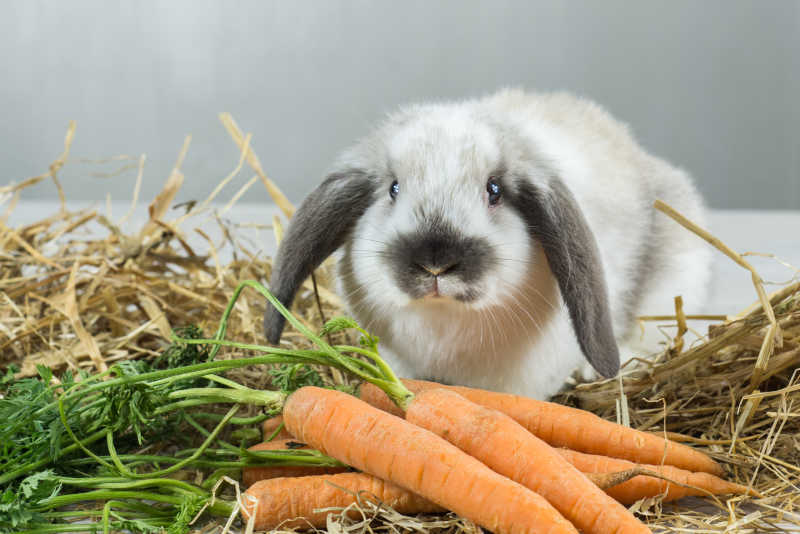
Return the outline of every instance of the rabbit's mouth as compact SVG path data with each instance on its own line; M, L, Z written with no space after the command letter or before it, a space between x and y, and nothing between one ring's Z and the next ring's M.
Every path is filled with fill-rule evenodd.
M467 285L450 275L445 275L444 277L434 276L427 280L420 280L415 292L406 290L406 292L413 298L421 298L424 302L443 303L448 300L464 303L471 303L479 299L483 293L473 285ZM415 296L422 292L421 297Z

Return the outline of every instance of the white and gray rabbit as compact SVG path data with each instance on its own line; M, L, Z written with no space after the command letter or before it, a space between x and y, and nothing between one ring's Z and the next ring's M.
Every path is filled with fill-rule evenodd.
M400 376L424 378L542 398L555 394L572 374L614 376L620 368L619 346L627 359L639 335L635 317L640 314L671 313L674 295L690 295L695 307L701 305L709 280L710 253L703 242L651 207L660 198L696 222L704 223L704 205L686 173L649 154L637 145L627 129L594 103L566 94L537 94L506 90L481 99L411 106L389 117L378 129L343 153L332 173L305 199L291 222L275 258L270 288L283 303L290 304L303 280L327 257L341 248L337 272L340 291L353 317L380 340L381 354ZM274 344L279 340L285 320L269 305L264 320L266 337Z

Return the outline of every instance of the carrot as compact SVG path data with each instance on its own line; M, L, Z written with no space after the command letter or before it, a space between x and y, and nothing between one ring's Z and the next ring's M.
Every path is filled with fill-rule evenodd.
M306 386L288 396L283 412L285 424L291 433L314 448L348 465L394 483L462 516L498 534L547 533L577 533L574 527L557 512L543 497L495 472L477 460L427 430L375 408L352 396L338 391Z
M710 494L749 494L757 496L758 494L744 486L724 480L704 472L692 472L665 465L644 465L618 459L586 454L566 449L556 449L558 453L579 470L585 473L600 474L610 474L632 470L638 473L644 470L658 474L678 484L671 483L659 478L642 475L635 476L629 480L605 489L606 493L625 505L629 505L643 498L663 495L662 501L667 502L690 496L704 496Z
M286 439L292 439L293 437L286 429L283 423L283 416L278 415L266 420L262 424L262 435L264 440L269 440L271 437L273 440Z
M406 420L434 432L484 463L493 470L518 482L541 495L581 531L587 534L628 534L651 533L649 529L624 507L606 494L548 445L505 414L479 405L452 391L441 389L429 389L417 394L406 411Z
M246 489L242 513L246 521L255 510L254 530L274 529L279 526L283 529L317 527L325 526L329 511L322 510L332 508L345 508L357 502L359 498L368 498L390 506L399 513L410 514L444 512L442 508L427 500L396 485L365 473L344 473L333 475L320 475L295 478L276 478L257 482ZM348 515L358 518L358 511L353 509Z
M705 454L690 447L607 421L589 412L550 402L536 400L515 395L457 386L445 386L432 382L403 379L403 383L411 392L416 393L435 388L442 388L455 392L476 403L506 414L544 441L555 447L562 447L586 453L625 459L638 463L657 465L664 464L671 465L690 471L702 471L717 475L723 474L722 467ZM372 405L396 414L401 412L380 389L368 383L364 383L359 390L359 397Z
M242 468L242 483L247 487L260 480L282 477L299 477L313 475L323 475L341 473L348 471L348 467L334 467L307 465L277 465L273 466L254 466ZM272 441L261 443L247 449L251 451L276 450L286 450L309 449L307 445L292 439L277 439Z

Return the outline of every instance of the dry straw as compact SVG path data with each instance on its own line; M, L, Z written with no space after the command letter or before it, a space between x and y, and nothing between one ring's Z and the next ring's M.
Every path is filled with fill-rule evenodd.
M166 217L184 178L180 168L191 144L188 136L164 187L149 206L149 218L141 229L123 230L136 204L143 177L146 157L130 158L126 169L137 171L132 208L117 222L91 209L69 212L57 174L68 160L76 124L70 123L63 152L42 175L0 188L0 295L0 367L18 364L24 377L35 373L35 365L96 371L122 359L151 358L165 348L173 327L195 324L211 332L239 280L268 280L272 262L250 249L237 228L222 217L252 184L259 179L287 218L294 208L266 174L252 147L250 134L244 135L229 114L219 116L241 153L237 164L208 197L171 221ZM577 405L613 420L618 417L635 428L663 434L709 452L728 468L729 479L756 489L764 498L736 497L725 500L686 500L662 506L657 498L641 501L633 506L657 532L777 532L800 527L800 283L790 284L768 295L760 277L747 260L664 204L656 205L661 210L729 256L750 273L759 300L740 314L724 309L720 315L686 316L678 299L675 315L640 318L678 327L670 343L651 360L629 360L618 379L576 385L558 397L561 402ZM330 532L477 532L475 525L453 517L407 517L364 499L361 507L363 514L358 520L332 514L328 527ZM316 285L309 279L301 290L293 308L303 322L318 329L324 318L341 313L341 302L331 289L328 263L317 272ZM6 224L24 189L50 177L59 192L60 210L30 225L12 228ZM262 344L261 322L265 302L255 294L243 294L228 327L229 339ZM217 212L210 211L224 187L239 177L246 161L255 173ZM687 347L684 338L689 322L697 319L714 321L706 336ZM265 387L269 384L262 369L241 370L234 378L252 386ZM289 329L281 342L292 347L307 347L306 339ZM201 253L189 246L188 233L201 234L208 246ZM207 236L208 224L218 224L225 239L216 244ZM204 525L201 532L221 532L225 522ZM221 263L220 248L231 247L232 261ZM283 225L276 217L273 227L277 240L281 238ZM341 381L343 376L328 374L328 380ZM227 351L222 357L238 357L236 351Z

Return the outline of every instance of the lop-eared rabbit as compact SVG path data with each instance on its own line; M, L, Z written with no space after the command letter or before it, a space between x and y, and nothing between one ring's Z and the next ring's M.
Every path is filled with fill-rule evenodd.
M626 127L593 102L566 94L536 94L506 90L481 99L411 106L389 116L385 122L342 154L332 171L299 207L277 252L269 288L285 305L291 303L301 283L323 260L338 250L337 280L349 311L365 329L380 337L380 353L400 376L425 378L546 399L558 391L572 374L614 376L620 368L620 351L627 360L640 342L635 317L642 314L671 313L674 295L691 295L693 308L701 305L709 282L710 253L702 241L653 208L654 199L662 199L696 222L704 223L703 201L686 173L641 149ZM278 343L285 321L269 304L263 321L268 341Z

